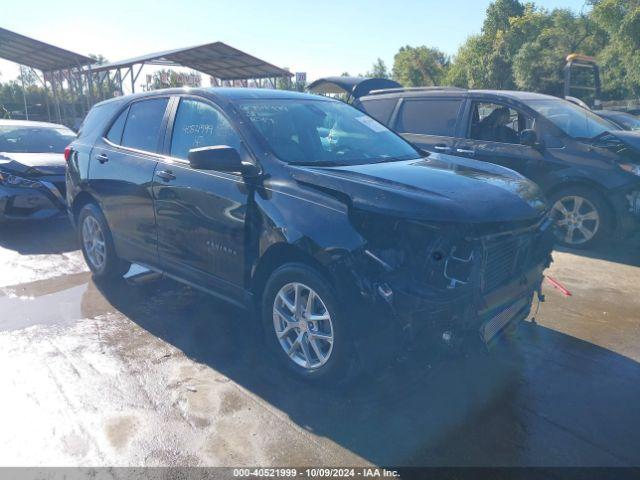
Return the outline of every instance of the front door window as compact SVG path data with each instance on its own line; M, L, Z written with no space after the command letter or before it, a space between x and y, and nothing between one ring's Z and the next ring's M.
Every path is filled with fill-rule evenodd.
M240 145L240 138L229 122L218 109L204 102L187 98L180 101L174 125L171 146L171 156L187 160L190 149L203 147L224 145L239 149Z
M534 129L534 122L533 118L514 109L501 104L478 102L474 102L472 112L472 119L470 131L470 138L476 140L481 140L501 143L520 144L520 134L524 129Z

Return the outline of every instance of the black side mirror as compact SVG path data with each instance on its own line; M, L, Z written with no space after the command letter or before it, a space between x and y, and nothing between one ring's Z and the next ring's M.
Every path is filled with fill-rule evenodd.
M529 146L535 148L539 148L540 146L537 135L535 131L531 129L524 129L520 134L520 142L522 145Z
M243 163L238 152L235 148L224 145L220 145L189 149L188 158L191 168L201 170L212 170L224 172L237 172L245 174L251 173L255 173L256 167L252 164L247 164Z

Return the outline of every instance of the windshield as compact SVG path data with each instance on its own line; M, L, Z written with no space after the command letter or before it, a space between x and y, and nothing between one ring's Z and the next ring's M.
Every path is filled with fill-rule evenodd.
M0 127L0 152L15 153L63 153L65 148L75 137L74 132L64 127L41 127L4 125Z
M381 124L353 107L340 102L321 100L254 100L242 102L239 107L262 136L273 152L283 161L296 164L335 165L348 165L420 158L420 154L408 143Z
M578 139L591 139L598 136L607 131L614 130L619 130L616 126L588 110L567 101L559 99L550 99L548 100L532 100L527 103L528 105L550 121L566 134L571 137Z

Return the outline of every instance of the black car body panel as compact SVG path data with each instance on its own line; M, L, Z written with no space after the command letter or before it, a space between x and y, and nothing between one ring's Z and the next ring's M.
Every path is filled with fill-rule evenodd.
M629 161L640 166L640 133L612 129L608 133L615 136L639 154L632 159L593 139L581 139L569 137L547 118L532 107L537 102L553 100L563 102L557 98L534 93L486 90L468 90L452 88L382 90L359 98L354 105L368 113L370 104L375 106L371 114L418 147L428 151L453 154L500 165L516 171L537 183L547 196L567 186L581 186L592 188L605 198L613 213L612 224L622 236L637 231L640 219L640 177L623 170L618 164ZM489 104L502 106L533 120L539 133L539 144L535 146L522 145L517 142L500 142L474 139L470 133L473 123L474 105ZM431 119L423 131L418 133L402 123L409 105L418 105L418 101L423 109L415 109L411 118L417 123L420 116ZM452 105L448 110L431 110L433 102L442 102L437 108ZM433 119L450 118L449 124ZM382 100L386 101L385 110L379 109Z
M73 220L86 202L95 202L102 208L112 229L117 254L248 308L252 307L271 271L284 261L300 261L313 265L330 279L344 304L352 313L354 327L368 321L367 334L358 339L359 346L369 348L381 340L402 342L415 331L470 330L475 334L503 308L514 308L511 318L520 318L528 312L533 294L541 288L542 272L549 264L553 238L550 217L537 186L509 169L442 154L408 161L391 161L364 165L325 167L287 164L275 156L237 107L247 98L337 102L315 96L279 91L243 89L173 89L111 100L95 106L73 147L67 175L67 195ZM179 107L186 98L214 108L231 123L239 139L238 150L244 162L253 163L260 174L247 176L236 173L194 170L188 162L171 154L172 125ZM136 101L170 96L160 129L158 145L154 152L145 152L118 145L105 138L118 116Z
M530 181L510 170L494 166L488 168L479 162L446 155L433 154L428 158L398 162L327 168L294 167L293 178L307 184L316 185L347 195L355 208L417 220L444 222L480 223L485 222L510 222L530 219L543 213L546 206L538 188ZM495 205L505 205L503 209L496 209Z

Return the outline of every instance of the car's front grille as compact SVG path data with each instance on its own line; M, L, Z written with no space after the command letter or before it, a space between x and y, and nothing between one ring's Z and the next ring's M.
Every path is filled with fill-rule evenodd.
M519 299L507 307L496 313L494 312L488 321L482 326L481 333L484 341L488 342L496 336L507 324L513 320L516 314L523 310L530 301L530 297L528 296Z
M519 273L524 271L528 264L531 248L531 239L529 235L524 235L515 237L508 237L507 239L490 241L486 244L483 262L482 289L484 292L488 292L502 285Z

